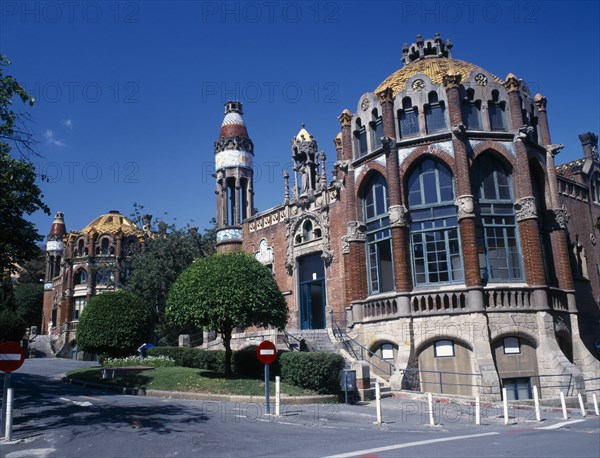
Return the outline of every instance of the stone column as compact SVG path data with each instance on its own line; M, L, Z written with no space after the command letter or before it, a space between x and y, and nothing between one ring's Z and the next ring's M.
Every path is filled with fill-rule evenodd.
M366 237L365 233L366 228L363 222L357 220L357 205L355 193L354 171L351 164L353 155L351 127L352 115L346 108L339 117L342 129L342 149L343 165L347 172L344 179L345 188L343 193L345 216L347 223L347 234L342 237L342 249L345 278L346 305L350 306L353 301L363 299L367 296L367 281L365 245Z
M537 218L538 218L535 200L532 187L527 148L524 142L533 128L529 126L523 126L523 120L521 110L521 99L519 93L521 82L515 75L509 73L504 84L507 90L508 94L512 125L515 132L514 142L516 155L516 162L514 172L517 202L515 202L516 216L519 232L526 282L531 286L546 286L546 280L543 265L542 247Z
M455 74L446 74L442 80L446 91L451 128L453 133L452 140L455 157L455 186L457 197L455 202L458 208L458 218L463 258L465 285L475 291L482 286L476 236L474 201L471 189L469 162L466 143L468 140L466 136L466 128L463 123L459 87L461 80L461 75ZM469 305L472 310L484 310L482 292L478 291L469 296Z
M538 93L535 97L534 101L538 110L538 139L540 144L546 145L551 143L550 136L549 126L547 116L547 112L546 108L547 104L547 99Z
M406 208L402 203L402 186L399 173L399 164L396 140L395 118L393 108L394 99L392 88L387 88L377 94L381 104L384 135L382 142L386 156L386 177L389 193L389 213L391 229L392 245L394 264L395 288L398 293L406 293L412 290L412 279L409 234ZM401 315L410 315L409 297L399 299L399 306Z

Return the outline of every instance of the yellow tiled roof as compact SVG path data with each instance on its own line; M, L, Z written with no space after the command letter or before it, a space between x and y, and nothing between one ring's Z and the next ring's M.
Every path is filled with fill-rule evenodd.
M117 212L112 212L100 216L87 225L80 233L88 235L95 232L98 233L109 233L114 234L120 231L125 235L138 235L142 233L134 222L128 219L128 218Z
M394 96L404 89L408 79L418 74L425 74L435 84L442 84L443 76L449 73L462 75L462 81L474 70L480 68L473 64L464 61L446 58L427 58L409 64L395 72L386 79L373 91L377 93L388 87L392 88ZM496 83L504 83L501 79L494 75L491 75Z

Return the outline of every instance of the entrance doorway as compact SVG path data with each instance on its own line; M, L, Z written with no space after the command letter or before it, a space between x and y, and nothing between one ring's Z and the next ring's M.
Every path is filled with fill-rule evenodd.
M319 254L311 254L298 259L299 270L300 318L301 329L325 329L325 302L326 304L324 265L322 260Z

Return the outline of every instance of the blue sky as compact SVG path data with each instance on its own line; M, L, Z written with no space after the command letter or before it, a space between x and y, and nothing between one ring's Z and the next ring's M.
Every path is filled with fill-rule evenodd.
M304 123L332 164L336 157L332 141L339 130L338 116L345 107L355 112L360 95L374 89L401 65L401 44L414 42L417 33L430 38L437 32L454 42L453 57L471 62L503 78L511 72L527 82L532 93L540 92L547 97L552 140L566 145L557 162L566 162L580 157L579 133L599 130L600 11L598 2L522 1L497 2L471 1L318 2L274 1L239 2L201 1L73 1L26 2L0 1L0 51L13 62L10 71L38 101L31 111L40 140L38 168L52 180L41 185L51 211L64 211L68 230L78 230L99 215L115 208L129 216L136 201L150 213L181 225L189 222L204 229L214 214L213 142L217 139L226 99L240 99L244 104L245 119L255 146L255 205L261 210L277 205L283 198L282 172L291 161L290 140ZM41 213L31 216L43 235L49 231L52 218Z

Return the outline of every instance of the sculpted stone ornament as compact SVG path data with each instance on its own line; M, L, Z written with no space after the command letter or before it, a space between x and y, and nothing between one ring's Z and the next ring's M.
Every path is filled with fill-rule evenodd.
M518 222L523 221L529 219L537 219L537 212L536 208L535 199L532 195L528 197L525 197L515 202L514 206L516 213L516 219Z
M401 205L395 206L390 206L388 210L390 222L391 227L408 227L408 217L407 209Z
M537 93L534 98L534 101L539 112L540 111L546 111L547 103L547 99L539 93Z
M342 127L351 125L352 115L348 109L344 109L340 116L338 118L340 122Z
M370 103L368 99L366 98L364 98L361 103L361 108L363 111L367 111L370 105Z
M445 75L444 74L442 81L445 88L449 88L458 87L461 81L462 77L460 74L449 73Z
M552 144L548 145L543 146L549 154L553 157L554 157L564 148L564 144Z
M466 136L466 126L462 123L460 123L453 126L452 127L452 132L458 139L462 140L467 137Z
M487 76L481 73L478 73L474 78L476 83L481 86L485 86L488 84L488 80Z
M508 92L513 92L518 90L521 84L521 80L517 78L514 74L510 73L506 78L504 85Z
M530 134L535 130L532 126L523 126L519 128L518 129L513 139L513 142L522 141L528 138Z
M393 102L394 98L393 97L393 91L391 87L388 87L377 93L377 97L378 97L380 103L391 102Z
M591 245L596 245L596 237L594 233L592 233L594 232L590 233L590 242L593 244Z
M354 221L349 221L347 224L347 235L342 237L342 254L350 254L350 242L364 242L366 239L366 226L362 222Z
M567 224L570 218L570 214L567 210L564 204L561 208L557 208L548 210L546 217L546 221L551 229L567 229Z
M457 207L458 211L457 217L459 221L466 218L475 218L474 207L474 197L471 195L464 195L456 198L455 203Z
M390 155L389 154L396 146L396 140L390 137L385 136L380 138L381 142L384 151L386 155Z
M414 91L417 92L421 92L425 87L425 82L421 79L417 79L415 80L414 80L411 86Z

